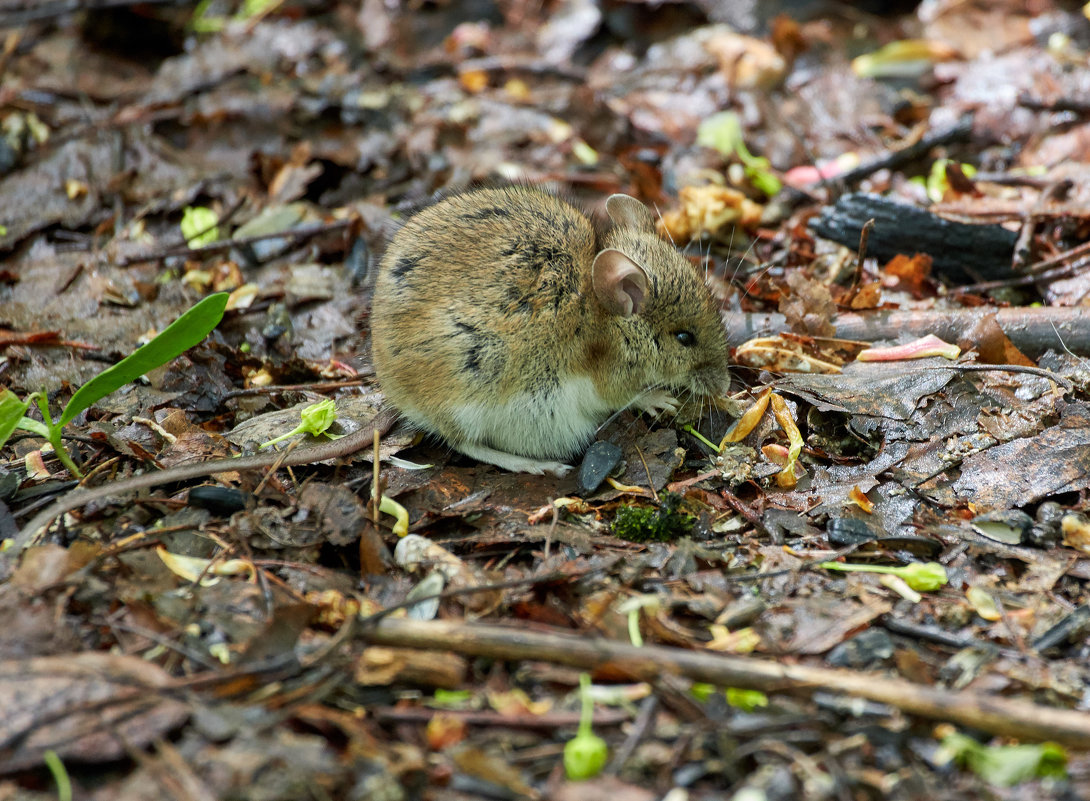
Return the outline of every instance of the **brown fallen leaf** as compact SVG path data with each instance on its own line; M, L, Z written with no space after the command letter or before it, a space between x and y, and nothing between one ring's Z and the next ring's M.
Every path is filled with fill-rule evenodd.
M132 749L140 749L185 721L189 715L188 705L167 695L164 689L171 684L171 677L158 666L133 656L89 652L85 653L0 661L0 775L41 765L44 752L52 749L64 761L103 762L125 756Z
M551 793L551 798L555 801L597 801L604 798L608 798L614 801L651 801L658 796L650 790L625 782L613 776L602 776L588 781L576 782L564 782Z

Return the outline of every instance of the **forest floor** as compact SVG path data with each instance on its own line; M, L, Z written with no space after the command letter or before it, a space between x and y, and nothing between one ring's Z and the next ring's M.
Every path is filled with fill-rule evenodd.
M1090 799L1090 19L1074 2L871 4L474 0L459 2L104 3L90 12L53 0L0 0L0 381L20 402L43 390L55 416L77 389L213 292L231 293L225 318L201 345L96 402L69 423L64 444L91 486L197 459L223 458L295 428L299 407L335 397L339 429L362 426L383 402L370 357L371 286L384 246L401 221L441 192L515 182L557 191L603 222L605 197L627 192L656 210L659 227L708 278L732 342L731 394L712 410L683 408L677 417L624 412L598 434L621 452L607 481L586 463L564 478L505 473L397 426L381 439L380 492L408 510L406 537L372 511L372 455L263 473L239 472L92 503L35 532L19 530L76 482L39 436L17 429L0 455L0 799L109 799L770 799ZM564 750L579 728L584 699L608 753L591 741L583 782L566 776ZM880 349L930 336L942 340L912 357ZM184 215L213 231L187 243Z

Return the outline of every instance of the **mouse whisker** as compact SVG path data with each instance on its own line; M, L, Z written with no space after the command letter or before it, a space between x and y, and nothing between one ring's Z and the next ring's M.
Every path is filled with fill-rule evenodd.
M677 245L668 226L666 226L663 215L656 202L654 205L654 209L660 223L662 223L662 228L666 233L667 237L672 245L676 248Z

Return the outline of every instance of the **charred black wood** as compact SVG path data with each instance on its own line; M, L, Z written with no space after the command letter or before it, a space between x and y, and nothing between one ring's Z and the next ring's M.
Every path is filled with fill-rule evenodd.
M955 284L993 279L1010 274L1012 257L1018 234L997 225L977 225L949 221L915 205L869 193L853 193L840 198L833 207L826 209L809 225L817 235L855 249L864 225L870 218L876 221L868 240L868 255L884 262L899 254L925 253L931 257L935 275Z

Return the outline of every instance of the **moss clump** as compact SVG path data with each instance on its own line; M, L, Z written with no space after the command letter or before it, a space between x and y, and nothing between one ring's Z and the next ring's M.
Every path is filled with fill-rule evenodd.
M675 541L691 533L696 523L696 518L678 510L682 500L680 495L673 493L663 493L659 507L652 508L629 506L618 509L611 528L613 534L618 538L637 543L652 542L668 542Z

